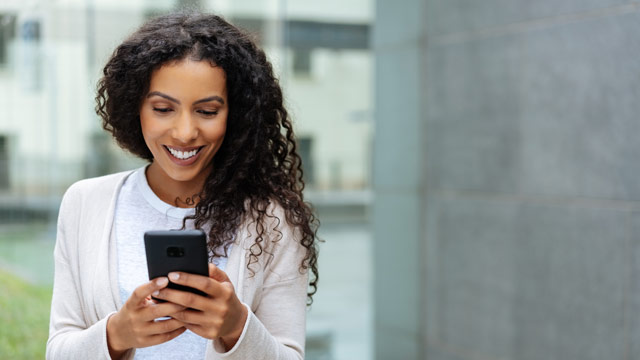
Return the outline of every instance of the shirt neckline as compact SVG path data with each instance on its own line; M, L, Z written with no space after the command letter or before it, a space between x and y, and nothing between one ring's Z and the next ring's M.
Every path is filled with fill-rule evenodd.
M146 171L147 165L137 170L134 174L134 180L140 191L144 199L156 210L163 214L173 218L182 219L187 216L195 214L195 208L182 208L170 205L159 198L149 186L146 176Z

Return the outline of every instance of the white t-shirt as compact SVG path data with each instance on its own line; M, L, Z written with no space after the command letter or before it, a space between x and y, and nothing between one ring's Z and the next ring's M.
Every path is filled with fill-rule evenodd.
M194 208L181 208L170 205L162 201L150 188L145 175L146 167L142 167L127 178L118 195L115 213L115 230L117 247L118 273L118 284L123 305L138 286L149 281L143 236L146 231L153 230L182 229L182 221L185 216L194 214ZM201 337L187 330L183 334L168 342L154 346L136 349L135 359L204 359L207 339ZM213 263L224 271L227 261L227 257L215 257ZM193 229L193 221L188 221L186 228Z

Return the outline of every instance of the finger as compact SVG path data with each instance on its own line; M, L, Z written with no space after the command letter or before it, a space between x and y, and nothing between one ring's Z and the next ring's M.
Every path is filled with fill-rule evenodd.
M147 329L149 336L160 334L168 333L178 329L184 327L184 323L178 320L174 319L170 319L166 320L163 320L151 322Z
M159 303L152 304L146 307L142 310L140 314L140 318L144 321L152 321L152 320L168 316L171 316L185 309L185 307L175 303L169 302L165 302Z
M153 293L162 289L168 285L168 279L165 277L160 277L153 280L143 284L139 286L135 289L125 305L129 304L128 306L134 305L134 306L138 307L142 306L146 304L146 298Z
M186 308L190 308L203 311L209 307L208 305L213 299L206 297L193 293L187 291L183 291L172 289L166 288L161 291L157 297L158 298L174 304L180 305Z
M211 296L215 296L220 293L223 289L221 283L211 278L199 275L181 272L170 272L169 277L170 281L174 283L190 287L200 290Z
M185 332L187 330L184 326L180 328L170 332L160 334L152 335L147 338L143 347L146 347L160 344L171 340Z
M218 268L215 264L211 263L209 263L209 277L220 282L230 282L230 281L226 273L222 270Z
M184 324L185 328L198 335L202 337L207 338L207 331L206 327L196 324ZM217 334L213 334L215 335L211 337L216 337Z
M187 309L178 313L174 314L174 318L179 321L185 325L199 325L212 324L218 326L222 326L222 318L219 316L212 316L211 312L219 314L223 312L221 307L214 305L211 306L210 312L206 312L195 310L191 310Z

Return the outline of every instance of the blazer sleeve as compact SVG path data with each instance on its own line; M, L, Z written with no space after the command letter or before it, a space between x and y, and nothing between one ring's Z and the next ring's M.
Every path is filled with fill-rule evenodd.
M82 204L80 191L76 186L72 186L64 195L60 209L57 228L56 244L54 250L54 261L55 267L49 331L49 337L46 348L46 359L110 359L107 343L106 332L106 325L110 314L93 324L89 324L86 306L82 296L78 266L78 250L77 246Z
M219 358L232 360L239 359L275 360L304 359L304 353L306 322L306 307L308 280L308 271L299 271L302 261L306 255L306 248L300 244L300 234L286 222L281 209L276 209L277 220L272 233L277 238L272 243L272 251L265 251L262 256L266 256L267 264L264 269L264 278L259 298L252 312L250 306L246 305L249 310L249 314L242 334L234 348L225 353L222 345L217 341L212 342Z

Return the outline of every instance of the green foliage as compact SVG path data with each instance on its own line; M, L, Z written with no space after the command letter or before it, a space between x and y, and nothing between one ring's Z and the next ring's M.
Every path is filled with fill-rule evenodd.
M28 284L19 278L5 271L0 271L0 359L44 359L46 343L48 336L48 327L52 290L50 286L36 286Z

